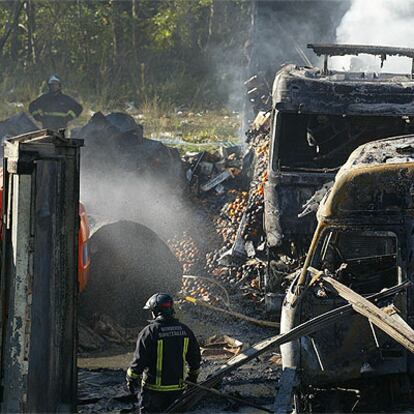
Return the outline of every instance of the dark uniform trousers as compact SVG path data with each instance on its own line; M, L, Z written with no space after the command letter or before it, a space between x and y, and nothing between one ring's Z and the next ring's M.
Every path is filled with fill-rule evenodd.
M141 394L141 397L139 407L137 414L152 413L161 413L165 411L172 403L182 395L183 391L176 391L160 392L149 390L144 389Z
M162 412L175 400L181 395L185 388L186 367L187 363L191 373L195 374L199 370L201 358L199 345L192 331L188 327L172 317L168 318L160 316L141 331L138 337L133 359L126 375L133 379L142 377L141 412L157 413Z

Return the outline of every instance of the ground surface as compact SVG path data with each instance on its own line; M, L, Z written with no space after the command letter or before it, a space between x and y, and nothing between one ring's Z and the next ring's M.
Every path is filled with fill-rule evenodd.
M124 387L124 380L125 372L132 355L134 344L132 343L123 349L119 348L109 349L104 353L79 358L78 362L79 370L79 386L78 397L80 401L79 412L87 413L98 412L109 412L114 413L133 408L133 403ZM220 390L229 393L238 393L242 398L250 400L258 405L271 406L275 392L275 388L280 371L279 359L275 353L269 352L258 359L251 361L224 380ZM235 320L208 310L200 310L186 303L179 310L180 319L194 330L199 340L202 341L214 335L227 335L242 342L244 347L248 347L264 338L274 334L274 330L257 327L247 322ZM255 412L254 408L230 406L227 401L215 396L208 396L199 403L194 411L199 413L210 412L244 412ZM201 381L215 371L227 358L214 359L208 358L203 358L201 377Z

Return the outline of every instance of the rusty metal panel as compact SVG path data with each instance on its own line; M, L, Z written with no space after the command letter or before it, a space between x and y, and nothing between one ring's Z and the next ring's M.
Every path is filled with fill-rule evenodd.
M379 77L368 81L362 77L358 78L351 76L348 72L326 75L317 68L298 68L293 65L286 65L278 73L275 78L272 95L273 107L281 112L289 112L307 114L312 114L389 116L394 117L414 115L414 101L413 97L414 83L410 76L401 81L393 80L393 75L383 74Z
M33 247L35 252L42 252L41 256L37 253L33 258L33 271L34 275L32 290L33 301L32 306L32 330L37 333L31 339L30 344L28 382L28 388L32 391L28 396L28 403L33 411L53 411L55 395L57 395L59 385L54 374L58 369L59 359L59 351L60 321L56 314L56 308L59 304L60 295L59 266L60 247L55 228L59 218L58 210L60 198L59 191L56 195L60 167L58 161L42 161L36 162L35 178L34 221L34 240ZM50 292L50 295L45 295L44 292Z
M6 143L3 205L4 209L3 263L1 277L1 330L2 340L0 365L1 387L1 412L76 412L76 376L77 276L77 240L79 221L79 148L81 144L45 130L15 138Z
M6 412L17 412L25 410L27 399L27 386L26 379L28 367L27 360L27 348L30 332L30 297L32 277L32 270L30 264L30 215L31 201L30 196L31 176L9 176L12 198L7 213L12 221L6 224L10 226L12 251L10 257L10 265L5 296L8 312L7 319L2 321L7 331L3 338L4 342L2 353L2 380L4 384L2 400L7 402L1 409ZM21 219L17 220L17 214L21 214Z

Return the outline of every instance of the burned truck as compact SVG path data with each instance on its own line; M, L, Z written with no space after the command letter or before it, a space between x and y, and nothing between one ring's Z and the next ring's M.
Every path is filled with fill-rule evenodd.
M270 252L291 252L292 244L298 257L305 253L316 224L315 214L320 198L333 180L338 170L355 148L372 140L409 133L413 130L414 104L414 86L413 73L402 75L361 71L336 71L328 69L329 56L337 56L366 54L379 56L382 62L389 56L403 56L414 59L414 49L375 46L311 44L310 48L319 56L324 56L323 68L286 65L277 74L274 81L272 95L272 114L271 147L268 180L265 187L265 226Z
M313 278L315 271L334 279L364 298L372 298L387 289L395 294L376 304L396 321L411 330L414 325L414 205L414 134L367 143L355 150L336 176L334 184L319 208L317 214L318 224L303 268L288 290L282 310L281 332L287 332L295 326L348 303L335 292ZM297 412L325 412L327 401L334 401L342 406L329 407L345 412L358 405L358 410L375 411L386 408L390 410L399 402L408 401L413 398L414 376L414 355L363 316L354 313L342 318L328 328L285 345L281 346L285 380L290 372L289 384L296 396L295 401ZM368 399L370 407L362 405ZM338 398L331 398L335 392Z

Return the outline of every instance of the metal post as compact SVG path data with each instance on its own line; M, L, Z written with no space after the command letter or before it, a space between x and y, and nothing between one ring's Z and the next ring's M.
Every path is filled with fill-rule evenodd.
M414 79L414 58L412 58L411 74L411 79Z
M2 265L0 290L1 356L0 360L1 400L1 413L75 412L76 408L77 372L76 368L77 306L77 251L79 220L79 160L81 141L69 140L48 130L43 130L14 138L6 142L3 175L3 192Z
M328 60L329 56L330 55L326 54L324 56L324 62L323 75L328 75Z

